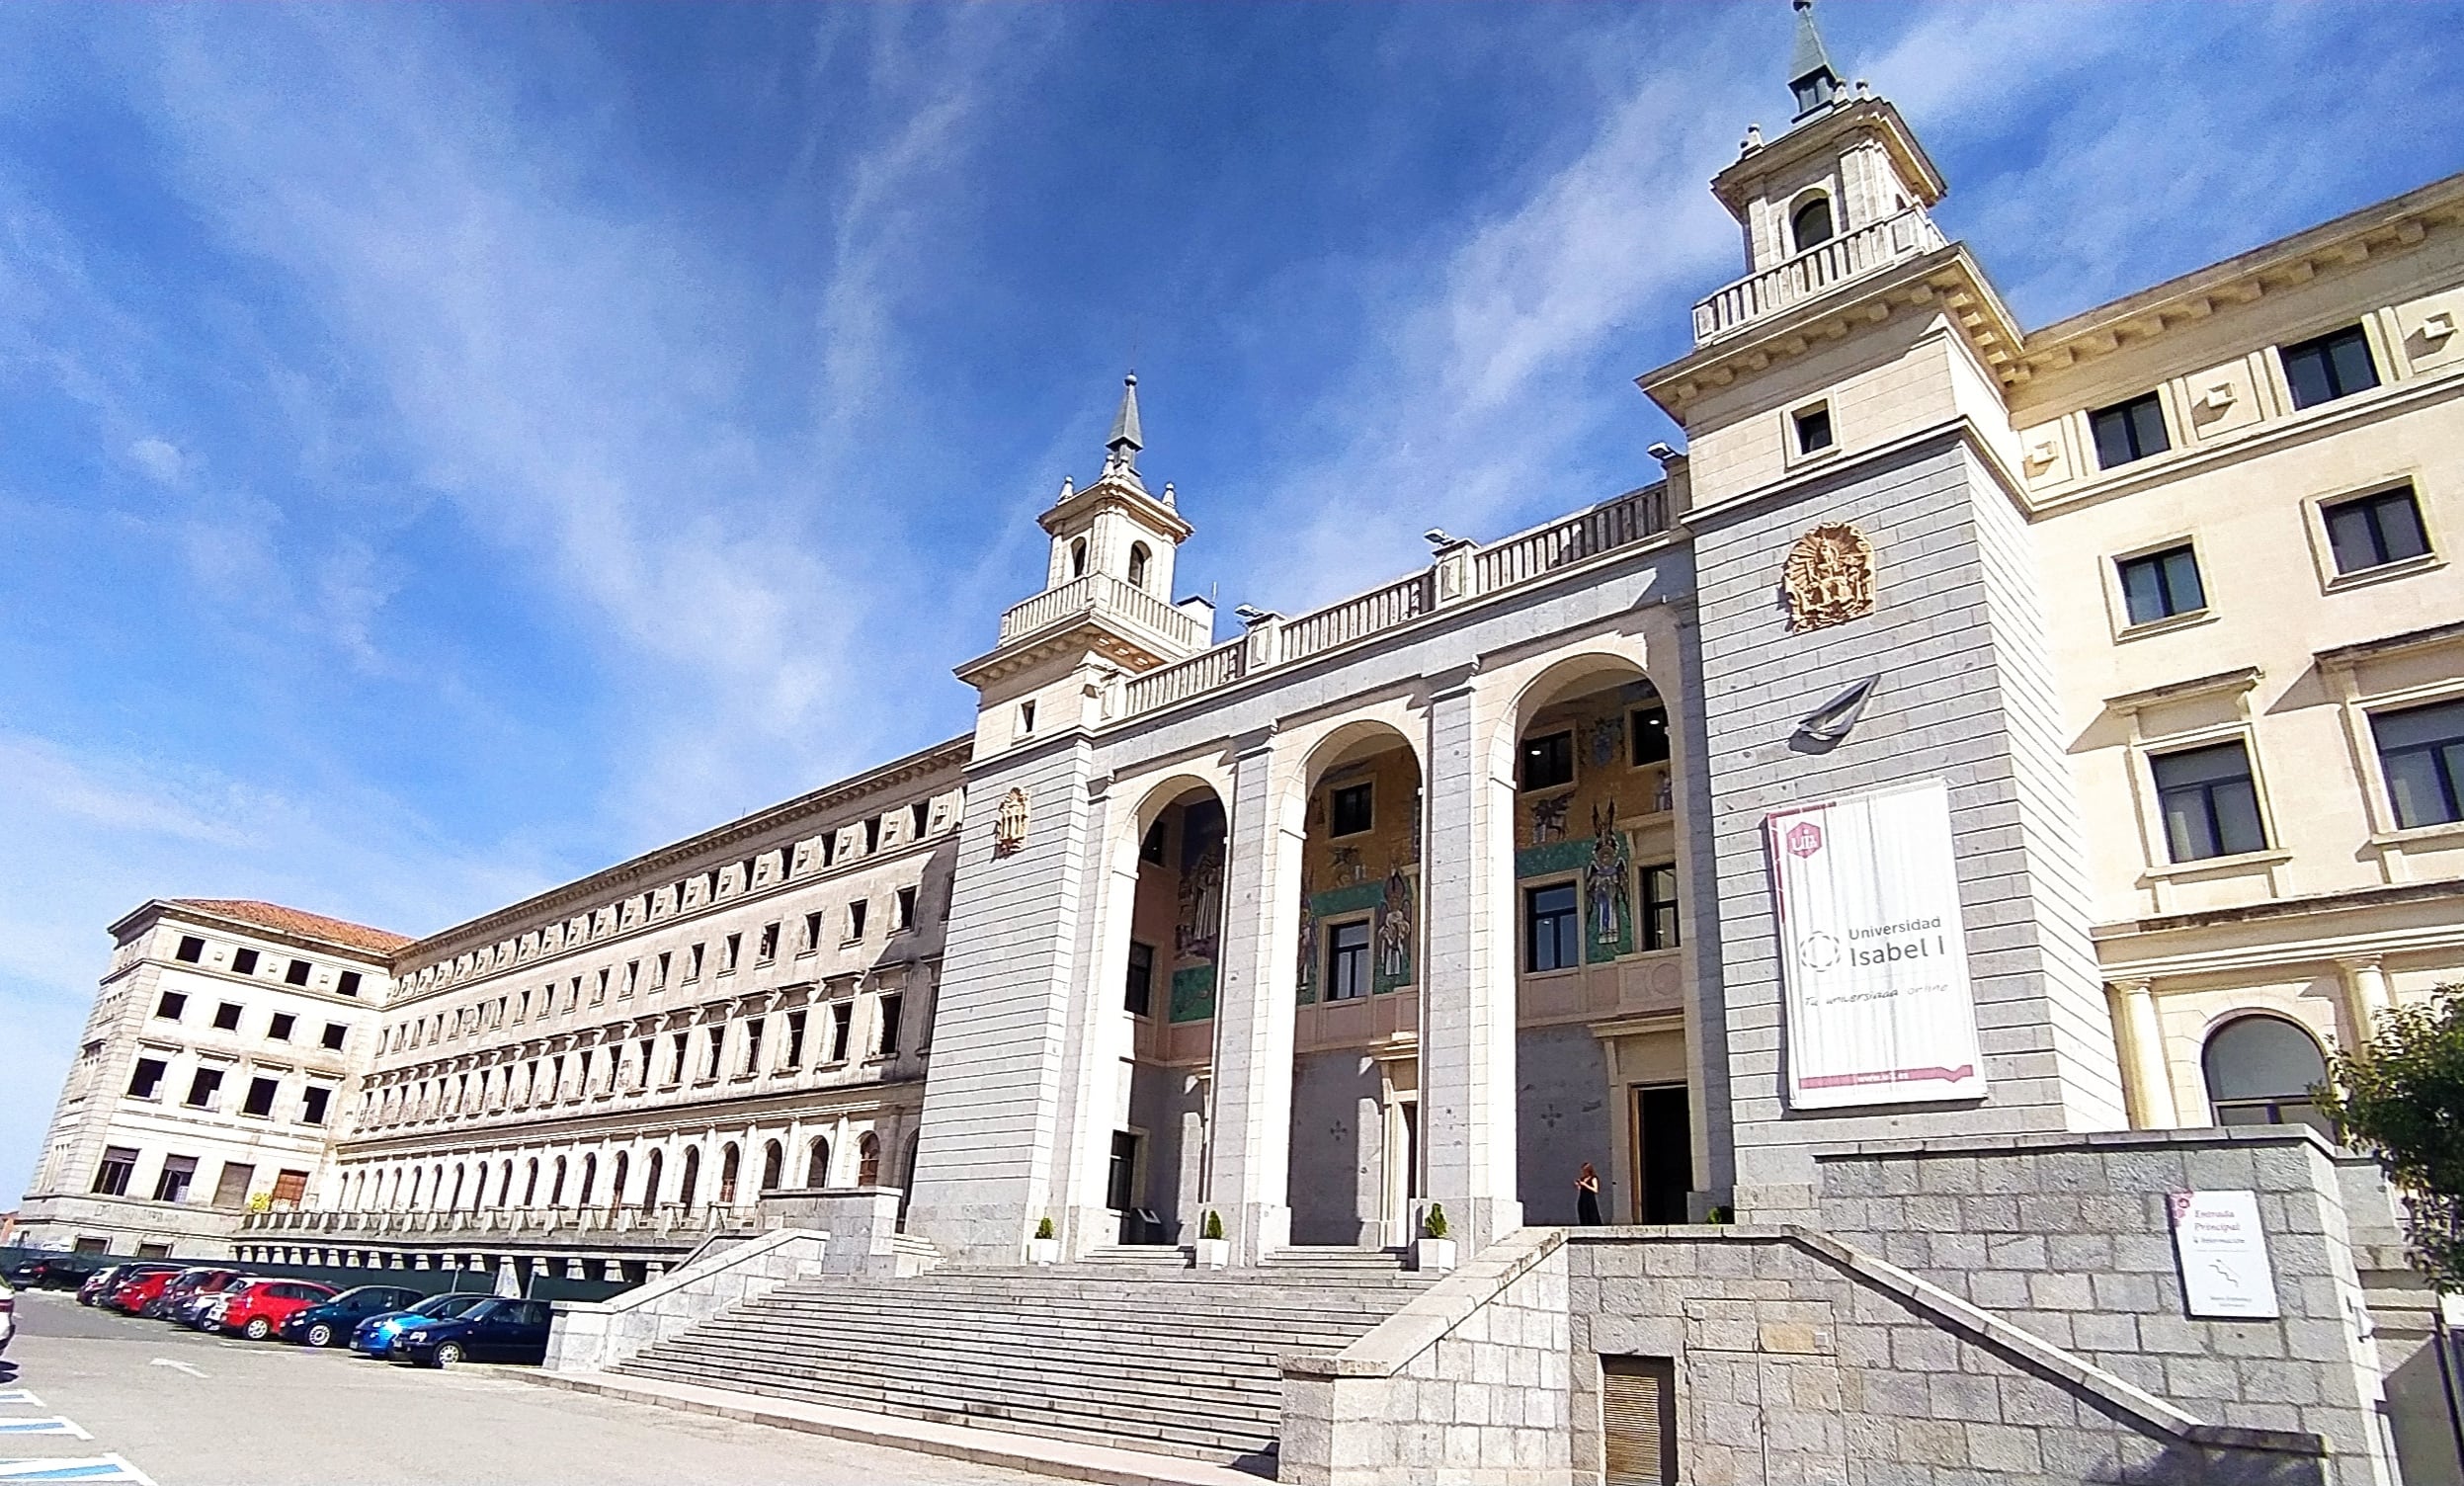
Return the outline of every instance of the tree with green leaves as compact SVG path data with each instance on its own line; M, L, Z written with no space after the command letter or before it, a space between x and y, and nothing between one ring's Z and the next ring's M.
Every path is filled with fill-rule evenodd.
M2319 1091L2320 1107L2335 1120L2346 1143L2375 1157L2388 1178L2408 1197L2407 1233L2410 1258L2439 1292L2464 1293L2464 986L2440 986L2429 1000L2396 1007L2380 1015L2374 1034L2364 1043L2338 1053L2331 1062L2330 1082Z

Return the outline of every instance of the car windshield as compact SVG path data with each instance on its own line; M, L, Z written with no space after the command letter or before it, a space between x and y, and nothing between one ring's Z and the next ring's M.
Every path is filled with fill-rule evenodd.
M482 1295L447 1293L431 1297L412 1308L413 1313L424 1316L441 1318L462 1315L488 1298Z

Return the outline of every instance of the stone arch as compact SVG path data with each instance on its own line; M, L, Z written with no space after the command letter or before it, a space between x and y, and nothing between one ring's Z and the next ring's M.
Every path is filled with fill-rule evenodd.
M806 1187L814 1189L821 1189L830 1186L831 1164L831 1149L828 1139L822 1136L816 1136L810 1141L807 1160Z
M2334 1139L2332 1127L2317 1106L2311 1089L2326 1082L2329 1075L2324 1048L2308 1028L2292 1018L2268 1011L2246 1011L2224 1017L2211 1026L2202 1043L2200 1061L2213 1121L2220 1125L2307 1122Z
M509 1206L511 1197L511 1190L515 1173L515 1166L511 1157L502 1161L496 1204L499 1208Z
M873 1187L880 1185L880 1141L876 1133L867 1130L859 1138L858 1149L859 1166L857 1186Z
M694 1205L699 1173L701 1151L698 1144L689 1144L685 1148L679 1191L678 1203L689 1210Z
M629 1152L620 1150L616 1155L613 1163L609 1204L612 1211L620 1208L624 1204L627 1180L629 1173Z
M741 1167L741 1149L735 1141L728 1141L722 1145L719 1180L715 1203L720 1206L733 1206L737 1199Z
M663 1148L654 1146L648 1153L645 1163L644 1176L640 1205L642 1211L646 1213L654 1211L658 1206L663 1163Z
M1127 582L1133 587L1144 591L1151 562L1152 553L1148 545L1142 541L1132 542L1128 555Z
M457 1162L452 1169L453 1182L450 1200L444 1204L447 1210L451 1211L459 1209L465 1183L466 1170L463 1164Z
M594 1152L585 1154L582 1161L580 1184L575 1204L577 1208L590 1206L598 1170L598 1155Z
M781 1141L770 1138L764 1145L763 1166L759 1191L766 1193L777 1191L781 1187L783 1178L784 1153Z
M561 1207L568 1172L567 1158L559 1153L553 1160L552 1177L547 1205L552 1208Z
M540 1162L535 1156L528 1159L525 1193L521 1205L527 1208L535 1204L540 1173Z
M1826 189L1812 186L1791 199L1787 210L1788 236L1788 255L1801 253L1831 240L1839 234L1841 227L1834 199Z

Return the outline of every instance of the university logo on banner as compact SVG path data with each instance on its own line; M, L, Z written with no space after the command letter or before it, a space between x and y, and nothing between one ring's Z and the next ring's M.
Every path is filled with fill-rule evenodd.
M1790 1107L1804 1109L1981 1098L1986 1092L1965 953L1945 785L1936 780L1918 786L1774 811L1766 816L1783 970L1787 1095Z

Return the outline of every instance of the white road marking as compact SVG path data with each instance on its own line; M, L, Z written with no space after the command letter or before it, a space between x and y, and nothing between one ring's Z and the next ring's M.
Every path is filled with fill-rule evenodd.
M43 1482L54 1481L129 1483L133 1486L156 1486L152 1479L116 1453L98 1457L0 1461L0 1482Z
M41 1401L28 1389L0 1389L0 1407L17 1407L40 1408L43 1407Z
M203 1378L207 1375L192 1364L182 1362L164 1358L151 1359L149 1365L173 1368L195 1377Z
M65 1417L52 1416L33 1418L12 1418L0 1419L0 1439L36 1435L65 1435L81 1440L92 1440L91 1435Z

